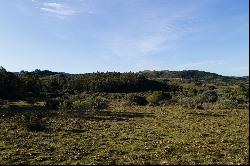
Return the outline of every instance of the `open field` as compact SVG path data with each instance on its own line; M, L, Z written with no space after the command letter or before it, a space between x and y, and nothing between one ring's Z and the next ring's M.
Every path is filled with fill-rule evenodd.
M249 165L249 30L249 0L109 0L4 0L0 6L0 165L196 165Z
M106 110L63 113L63 111L49 111L44 115L43 120L46 125L46 129L39 131L30 131L23 127L21 117L18 113L14 114L2 114L0 121L0 164L249 164L249 111L245 109L204 110L186 109L174 105L162 106L125 106L118 102L113 102ZM25 104L21 105L17 105L15 109L27 110L32 108Z

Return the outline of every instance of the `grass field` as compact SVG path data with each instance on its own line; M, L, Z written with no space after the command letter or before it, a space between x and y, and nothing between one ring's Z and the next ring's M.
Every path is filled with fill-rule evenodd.
M66 113L51 111L43 119L46 124L46 130L42 131L29 131L23 127L20 121L21 117L17 114L13 115L5 115L0 118L0 164L249 164L249 111L245 109L221 110L190 110L175 106L125 106L120 103L114 103L106 110L94 112L90 111L81 113L77 112ZM22 108L29 109L25 103Z

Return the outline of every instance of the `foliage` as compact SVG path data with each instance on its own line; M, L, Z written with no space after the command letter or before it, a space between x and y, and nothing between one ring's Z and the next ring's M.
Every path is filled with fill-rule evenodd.
M49 93L60 93L60 91L62 91L67 88L67 80L66 76L62 75L52 75L50 76L43 77L39 80L41 80L42 91Z
M218 102L218 107L222 109L228 109L237 108L239 104L237 100L225 98L224 99L220 99Z
M108 72L106 73L95 73L83 74L73 77L70 78L69 83L69 89L73 90L82 91L103 92L119 93L128 92L136 92L152 90L170 90L170 86L165 83L153 80L148 79L144 76L139 74L130 72L130 73Z
M37 76L32 74L28 72L23 72L25 71L21 72L19 76L19 80L21 81L21 85L23 96L24 97L39 97L41 90L41 83L38 77Z
M237 100L239 103L243 103L249 100L249 86L245 86L247 85L241 83L241 84L233 86L231 90L231 94L233 99Z
M50 99L47 99L45 105L46 108L49 109L58 109L60 103L59 100L60 99L54 98Z
M249 164L248 156L249 112L246 108L249 104L249 88L248 77L227 77L199 71L162 72L136 73L123 73L113 72L72 75L47 71L22 72L14 74L0 68L0 148L1 152L0 164L58 164L117 165L126 164L130 165L163 164L184 165L205 164ZM162 104L178 100L177 104ZM148 102L155 107L143 106ZM37 110L47 110L46 113ZM130 105L124 104L128 100ZM89 110L103 110L101 111L87 111ZM182 105L185 109L177 106ZM49 133L47 129L49 124Z
M12 73L11 72L7 72L6 69L2 68L0 68L0 99L15 99L19 97L20 93L20 81L17 76L16 76Z
M61 101L59 105L60 108L63 109L71 109L73 104L73 102L72 101L68 99L65 99Z
M135 105L144 106L148 104L148 102L144 96L140 96L132 94L133 95L129 95L128 98L128 103L131 105Z
M8 104L8 100L4 100L0 99L0 106Z
M204 92L201 94L201 102L208 102L208 103L212 102L216 102L218 98L218 96L215 90L208 90Z
M42 115L41 111L29 111L22 115L22 119L23 121L22 123L25 128L31 131L42 131L46 129L46 125L43 119L43 115Z
M147 97L147 101L152 105L159 105L159 102L162 100L169 100L173 97L169 94L171 93L162 92L160 91L156 91L152 93L152 94Z
M179 99L178 103L182 106L188 108L197 108L200 103L197 98L191 97L185 97L180 99Z
M84 110L88 110L93 109L97 110L106 109L108 107L108 103L107 100L105 100L97 98L93 98L91 99L79 100L75 101L72 103L72 107L73 109Z

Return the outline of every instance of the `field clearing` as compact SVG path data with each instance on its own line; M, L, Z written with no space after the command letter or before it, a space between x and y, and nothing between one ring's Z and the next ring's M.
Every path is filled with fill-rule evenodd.
M20 123L20 115L0 117L0 164L249 164L249 110L245 109L221 110L196 110L186 109L176 106L120 106L118 102L112 106L108 110L81 112L74 112L66 114L53 111L48 113L44 120L46 122L47 130L36 132L27 131Z

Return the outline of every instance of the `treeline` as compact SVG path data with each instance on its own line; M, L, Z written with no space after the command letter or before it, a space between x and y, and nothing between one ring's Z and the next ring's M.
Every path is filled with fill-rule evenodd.
M141 72L150 77L159 78L167 77L170 78L176 78L193 79L209 79L213 78L213 79L222 77L224 77L215 73L205 72L206 71L192 70L174 71L162 70L164 71L154 71L146 70Z
M146 70L141 72L139 72L150 78L180 78L188 80L199 81L203 81L211 83L216 83L223 82L227 83L234 84L240 81L243 82L248 82L249 80L249 76L241 77L223 76L215 73L205 72L206 71L192 70L174 71L162 70L164 71L154 71Z
M0 70L0 98L17 99L29 97L33 97L40 98L52 95L53 97L63 95L61 94L69 93L71 94L85 91L90 92L109 92L114 93L133 92L154 91L158 90L165 91L177 91L179 87L167 84L166 82L162 82L149 79L142 74L129 72L130 73L108 72L104 73L102 72L74 75L70 75L59 73L55 73L48 71L42 71L38 70L31 72L21 71L20 73L16 74L6 71L6 69L2 68Z
M72 77L69 81L69 86L68 88L72 90L86 91L105 92L116 92L120 93L127 92L140 92L152 90L154 91L156 90L169 91L174 90L175 87L173 87L164 82L154 81L156 80L150 80L143 75L142 74L134 73L130 72L130 73L108 72L107 73L103 73L85 74L79 75Z

